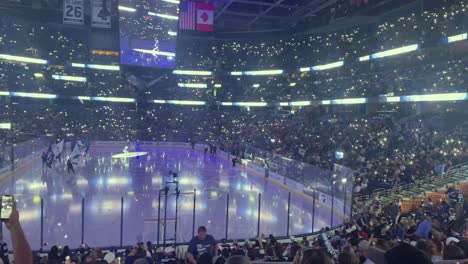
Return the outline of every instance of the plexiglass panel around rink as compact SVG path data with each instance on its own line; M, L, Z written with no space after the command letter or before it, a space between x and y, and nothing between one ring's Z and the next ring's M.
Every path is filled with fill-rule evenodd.
M73 248L85 243L93 247L129 246L141 242L151 241L156 244L187 243L197 232L198 226L205 226L216 239L240 240L253 239L261 234L282 237L312 233L326 227L335 227L341 225L344 219L351 214L352 186L352 171L337 164L331 171L278 157L266 161L269 166L260 163L259 156L251 160L243 159L242 164L233 165L231 152L218 150L217 155L204 152L205 145L196 145L194 150L188 143L96 141L90 142L88 152L83 154L74 173L67 170L65 161L74 150L77 142L65 142L63 148L63 159L48 167L43 164L39 155L50 146L48 141L38 139L11 146L7 155L17 154L4 165L1 192L15 195L20 213L20 219L34 250L48 249L53 245L68 245ZM11 243L8 232L4 229L6 242ZM31 149L27 156L25 149Z

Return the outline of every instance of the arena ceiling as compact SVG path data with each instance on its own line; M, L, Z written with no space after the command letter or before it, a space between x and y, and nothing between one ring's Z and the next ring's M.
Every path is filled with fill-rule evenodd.
M280 31L288 30L304 20L318 15L325 12L327 15L330 9L338 0L216 0L215 3L215 18L214 22L217 30L227 32L257 32Z

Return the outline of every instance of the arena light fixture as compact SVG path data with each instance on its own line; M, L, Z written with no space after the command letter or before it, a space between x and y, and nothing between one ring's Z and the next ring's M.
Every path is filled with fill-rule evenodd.
M178 20L179 19L178 16L173 15L169 14L156 13L152 12L148 12L148 15L155 16L166 19L174 20Z
M371 56L369 55L365 55L367 56L363 56L359 57L359 60L360 62L365 61L369 61Z
M468 33L464 33L460 34L452 36L447 37L447 42L450 43L451 43L464 40L468 39Z
M86 82L87 80L87 78L86 77L74 76L56 75L52 75L52 79L57 80L71 81L78 82Z
M44 77L43 73L34 73L34 77L37 78L44 78Z
M162 0L162 1L175 4L179 4L181 2L177 0Z
M179 105L204 105L207 103L203 101L199 101L181 100L166 100L166 103L170 104Z
M85 68L86 66L86 64L80 63L71 63L71 66L74 67L81 68Z
M260 86L260 84L253 84L252 87L255 88L259 88Z
M301 70L299 71L304 72L312 70L315 71L319 71L331 69L343 66L344 65L344 61L339 61L335 62L321 65L318 65L310 67L305 67L299 69Z
M116 65L106 65L90 64L86 64L86 68L92 69L107 70L114 71L118 71L120 70L120 66Z
M211 71L207 71L189 70L175 70L174 69L173 74L180 75L195 75L208 76L212 75L212 73Z
M229 73L231 74L229 75L236 76L240 76L244 73L238 71L234 71Z
M27 63L42 64L48 64L48 61L46 60L34 58L18 56L11 55L5 54L0 54L0 59L12 61Z
M136 99L130 98L112 97L91 97L91 100L96 101L114 102L128 103L132 103L136 102Z
M289 86L291 87L295 87L297 85L294 81L293 83L290 83Z
M323 105L330 105L331 104L331 100L321 100L320 104Z
M236 106L253 107L263 107L269 105L265 102L234 102L233 105Z
M253 76L260 75L276 75L283 74L284 72L284 70L280 70L277 69L273 70L268 70L250 71L246 71L242 73L245 75L249 75Z
M159 100L155 99L157 100L152 100L151 102L159 104L165 104L166 102L166 100Z
M51 94L35 93L17 92L11 92L10 95L19 97L23 97L41 99L54 99L58 97L57 95Z
M207 84L201 83L178 83L178 87L185 88L190 88L205 89L207 88Z
M138 52L150 54L158 56L160 56L175 57L176 54L172 52L168 52L155 50L139 49L133 49L133 50Z
M231 102L221 102L221 105L224 106L233 106L233 103Z
M89 96L77 96L76 99L84 101L90 101L91 99L91 97Z
M119 5L118 8L119 11L135 12L136 12L136 9L134 8L123 6Z
M173 31L168 31L168 35L171 36L177 36L177 32Z
M10 92L4 91L0 91L0 96L9 96L10 94Z
M309 101L299 101L295 102L289 102L289 105L292 106L307 106L311 104L313 102Z
M222 86L222 84L214 84L214 87L217 88L221 88Z
M386 96L382 95L384 96L379 96L379 101L383 103L394 103L399 102L401 101L399 96Z
M0 123L0 129L10 130L11 128L11 123Z
M91 64L75 63L71 63L71 64L72 67L83 68L95 69L102 70L119 71L120 70L120 66L116 65L109 65Z
M393 56L410 52L415 51L419 49L419 44L412 44L414 45L410 45L398 48L388 50L372 54L371 57L373 59L377 59L386 57Z
M447 93L443 94L436 94L416 95L402 96L400 101L407 102L419 102L424 101L428 102L433 101L454 101L467 100L468 98L468 93Z
M350 104L363 104L367 103L367 98L348 98L344 99L334 99L332 100L332 104L345 104L343 105Z

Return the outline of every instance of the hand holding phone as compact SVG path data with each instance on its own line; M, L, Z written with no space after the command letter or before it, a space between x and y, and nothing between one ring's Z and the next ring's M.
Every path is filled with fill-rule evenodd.
M12 216L13 209L14 197L11 195L3 195L1 199L1 200L0 221L5 222L9 222L10 218L11 214Z

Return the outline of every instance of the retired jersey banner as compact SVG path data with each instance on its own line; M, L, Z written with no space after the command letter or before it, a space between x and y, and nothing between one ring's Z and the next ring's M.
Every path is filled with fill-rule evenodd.
M64 3L63 8L64 6L63 15L63 23L66 24L74 24L83 25L84 23L84 0L64 0Z
M91 14L91 26L93 27L106 28L111 28L111 0L92 0L91 5L92 5Z
M209 3L197 3L197 10L196 29L199 31L207 31L212 32L213 30L213 22L214 8L213 4Z

